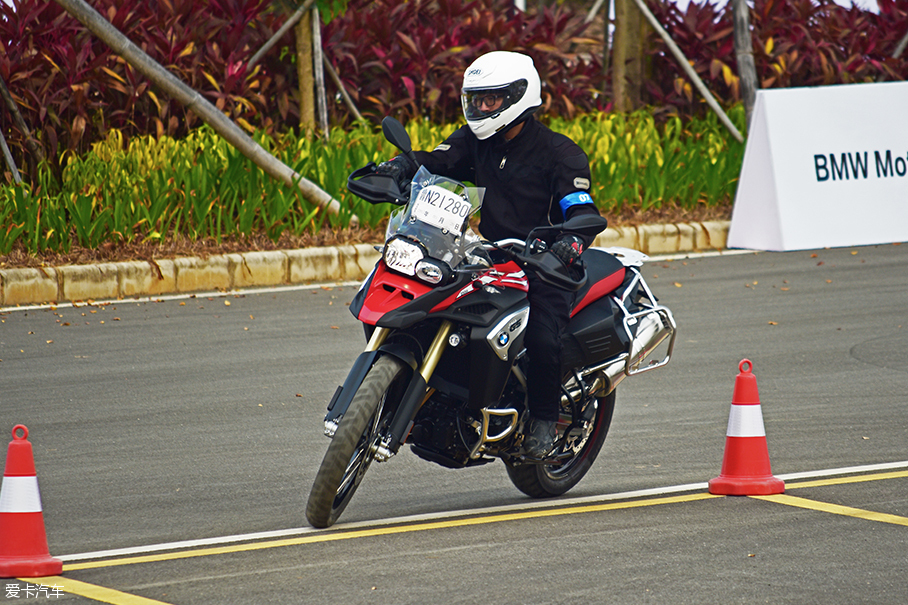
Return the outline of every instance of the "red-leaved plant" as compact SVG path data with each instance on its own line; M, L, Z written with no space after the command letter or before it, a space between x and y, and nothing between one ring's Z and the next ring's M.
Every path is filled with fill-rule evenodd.
M459 91L463 70L474 58L489 50L515 50L532 55L543 81L543 98L548 114L570 118L577 113L609 109L610 82L602 70L601 28L595 36L584 22L585 12L554 0L544 9L521 14L509 0L350 0L346 12L323 26L323 49L362 113L375 122L389 113L403 119L424 118L440 124L461 120ZM192 112L166 97L53 2L45 0L12 0L12 5L0 1L0 71L19 109L57 173L65 151L81 154L114 127L127 139L140 134L181 136L200 122ZM299 123L298 85L291 31L250 72L247 61L282 25L291 12L281 5L260 0L89 0L92 6L162 65L248 129L269 131L291 129ZM756 0L750 12L754 53L759 80L764 88L908 79L908 52L897 59L891 57L906 28L908 9L904 0L879 0L880 14L837 5L830 0ZM728 105L740 100L730 7L691 3L683 13L674 3L649 0L649 5L721 103ZM644 100L658 114L694 115L706 112L703 103L654 31L648 31L649 60ZM5 107L1 107L0 126L19 164L34 160L27 153L24 138ZM331 120L334 125L349 125L351 118L331 80L327 81ZM27 179L37 174L32 164L25 172Z

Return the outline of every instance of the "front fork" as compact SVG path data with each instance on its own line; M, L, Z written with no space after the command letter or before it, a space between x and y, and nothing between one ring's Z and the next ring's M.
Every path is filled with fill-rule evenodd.
M400 402L392 420L388 434L382 441L376 452L376 460L384 461L397 452L412 428L414 418L429 394L428 382L438 365L448 343L448 339L454 324L448 320L443 320L418 370L413 376Z
M382 353L394 355L416 370L393 416L388 434L382 440L375 453L375 458L380 461L386 460L396 453L408 434L418 411L429 395L428 382L438 365L446 347L454 324L448 320L443 320L421 364L417 365L411 354L401 347L385 343L393 329L376 327L363 351L354 363L343 385L338 388L328 407L328 413L325 419L325 434L332 438L341 419L354 395L377 358Z

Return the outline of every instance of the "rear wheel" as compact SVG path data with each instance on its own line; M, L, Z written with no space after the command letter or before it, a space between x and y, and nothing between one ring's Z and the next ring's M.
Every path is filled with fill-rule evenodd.
M316 476L309 498L306 511L307 520L315 527L322 528L333 525L345 508L362 480L374 457L375 449L380 444L381 432L390 421L396 403L389 395L404 375L406 366L396 358L386 356L378 359L365 378L346 411L330 444Z
M589 470L599 453L609 430L615 403L615 390L607 395L596 400L596 411L586 431L575 429L576 433L570 436L552 455L573 454L556 462L544 464L507 465L507 472L512 482L520 491L534 498L543 498L561 495L578 483Z

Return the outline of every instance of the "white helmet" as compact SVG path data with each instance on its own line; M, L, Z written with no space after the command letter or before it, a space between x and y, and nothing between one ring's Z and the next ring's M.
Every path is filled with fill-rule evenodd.
M530 57L519 53L494 50L480 57L465 70L462 92L463 111L469 126L478 139L483 140L531 115L542 104L540 78Z

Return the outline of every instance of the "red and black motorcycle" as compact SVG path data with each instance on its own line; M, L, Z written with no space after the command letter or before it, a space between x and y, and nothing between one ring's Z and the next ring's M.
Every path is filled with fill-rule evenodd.
M596 459L610 426L615 400L615 387L626 377L667 364L672 354L676 325L669 309L659 304L638 270L646 256L629 249L590 249L570 268L546 249L563 230L594 236L606 227L602 216L581 215L565 223L534 230L525 241L482 242L469 227L469 217L480 209L483 191L419 169L408 192L401 192L394 177L378 174L371 163L348 178L348 190L370 203L390 202L400 206L390 218L382 256L351 303L350 310L365 327L368 343L328 405L324 432L332 439L319 469L307 503L307 518L314 527L330 527L344 510L373 460L388 461L406 443L416 456L454 469L503 460L513 485L531 497L560 496L579 482ZM571 319L563 336L561 415L554 449L543 460L527 456L522 449L524 423L527 419L524 333L529 315L527 270L545 282L575 293ZM384 136L415 162L408 135L400 123L387 117L383 123Z

